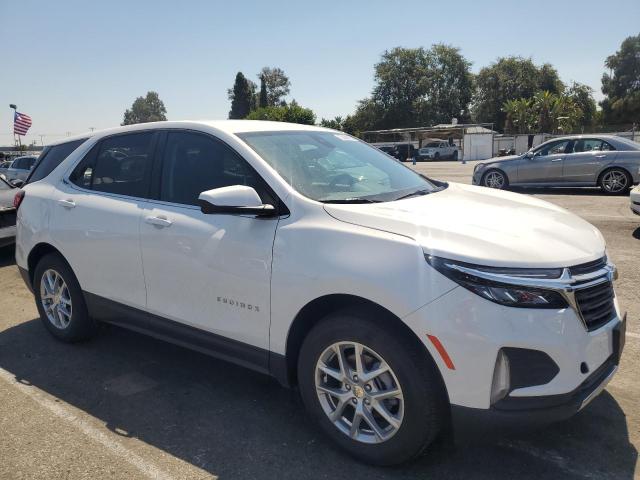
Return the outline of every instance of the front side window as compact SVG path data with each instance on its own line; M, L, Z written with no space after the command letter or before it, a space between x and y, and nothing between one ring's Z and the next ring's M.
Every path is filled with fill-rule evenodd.
M263 202L272 204L274 200L268 194L260 177L248 164L231 149L223 143L209 136L192 132L169 132L164 150L160 196L161 200L169 202L196 206L200 193L209 190L228 186L241 185L254 187Z
M535 156L544 156L558 154L563 154L567 152L567 148L571 141L569 140L560 140L562 141L551 142L538 148L535 152Z
M307 197L318 201L347 203L391 201L410 195L435 191L438 187L423 177L384 154L377 149L348 135L333 132L311 131L279 131L275 132L251 132L237 134L244 141L278 172L280 176L296 190Z

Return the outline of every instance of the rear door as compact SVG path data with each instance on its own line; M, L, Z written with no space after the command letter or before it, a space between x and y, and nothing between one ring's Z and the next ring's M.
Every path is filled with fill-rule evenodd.
M57 185L52 196L54 202L50 228L52 238L72 267L83 290L92 294L137 308L145 308L146 296L142 267L139 237L139 221L148 199L154 151L157 135L153 130L117 135L103 139L89 152L73 171L68 179Z
M597 180L597 175L602 169L606 165L615 159L616 153L614 147L604 140L594 138L578 139L574 142L572 152L566 155L563 164L563 180L566 182L582 182L595 184Z
M517 183L537 183L541 184L550 183L558 183L562 182L563 167L562 165L567 153L571 148L574 141L566 139L550 142L534 151L534 156L530 158L523 157L519 161Z

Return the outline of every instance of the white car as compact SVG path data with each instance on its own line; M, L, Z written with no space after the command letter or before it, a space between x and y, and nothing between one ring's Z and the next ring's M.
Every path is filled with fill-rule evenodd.
M630 208L632 212L638 215L640 215L640 185L637 185L630 193Z
M458 149L455 145L451 145L447 142L443 141L437 142L429 142L423 147L419 149L418 156L421 159L430 159L439 160L445 158L449 158L454 160L458 160Z
M0 248L14 243L16 228L16 213L14 205L14 202L16 187L0 176Z
M370 464L394 464L415 457L446 430L451 418L518 419L537 423L569 417L587 405L605 386L617 369L623 344L625 323L613 290L615 269L607 257L604 239L595 227L558 206L524 195L426 179L375 148L343 133L314 126L256 121L146 123L94 133L45 177L38 168L18 195L17 263L28 286L32 288L43 324L55 337L71 343L92 336L99 322L111 322L272 375L285 386L297 386L308 411L325 433L350 454Z

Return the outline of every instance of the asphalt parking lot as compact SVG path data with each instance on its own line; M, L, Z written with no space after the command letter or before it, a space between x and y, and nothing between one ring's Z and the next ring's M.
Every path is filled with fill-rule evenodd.
M335 449L308 421L295 393L287 391L265 376L175 346L114 327L105 327L96 340L72 346L57 343L40 325L33 299L22 282L13 259L13 247L0 249L0 479L108 478L123 479L139 478L310 479L506 478L623 479L640 478L638 451L640 444L640 386L637 366L640 361L640 218L629 212L628 197L606 197L597 190L557 189L524 191L569 209L598 227L608 241L609 253L621 272L616 288L623 309L629 311L627 341L619 374L589 407L570 420L538 431L498 436L461 436L456 447L439 447L413 464L392 468L373 468L353 461ZM469 183L474 163L431 162L419 164L414 168L434 178Z

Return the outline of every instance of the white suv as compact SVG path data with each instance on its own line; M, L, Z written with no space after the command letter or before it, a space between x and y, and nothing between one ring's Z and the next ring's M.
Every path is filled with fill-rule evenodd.
M275 377L284 385L298 387L305 406L323 430L348 452L369 463L390 465L419 455L460 414L471 418L553 420L572 416L598 394L617 369L624 339L624 322L612 286L615 269L607 260L603 238L595 227L557 206L523 195L426 179L374 148L346 134L318 127L269 122L222 121L149 123L95 133L73 151L57 167L43 176L38 167L18 196L17 263L34 296L45 327L59 339L72 342L94 335L98 322L110 322L240 364Z

